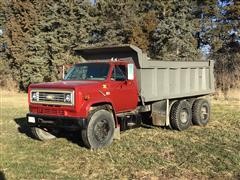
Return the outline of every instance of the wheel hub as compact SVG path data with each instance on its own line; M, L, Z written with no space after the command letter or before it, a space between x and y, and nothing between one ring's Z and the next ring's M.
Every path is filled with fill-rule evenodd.
M187 109L186 111L185 109L181 111L180 116L180 120L182 123L186 123L188 120L188 114Z
M200 115L202 120L206 120L208 117L208 111L206 106L202 106L201 109L201 114Z
M103 142L106 138L108 135L110 129L108 124L107 121L108 120L102 120L98 122L97 122L95 127L94 130L94 135L97 140L101 142Z

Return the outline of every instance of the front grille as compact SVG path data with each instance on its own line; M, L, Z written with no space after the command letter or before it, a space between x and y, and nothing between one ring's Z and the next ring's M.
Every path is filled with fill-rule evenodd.
M51 101L60 102L64 102L65 94L63 93L45 92L39 92L39 101Z
M52 104L57 105L74 105L74 91L70 90L68 91L50 90L38 89L34 89L32 90L31 91L30 97L31 99L31 103Z

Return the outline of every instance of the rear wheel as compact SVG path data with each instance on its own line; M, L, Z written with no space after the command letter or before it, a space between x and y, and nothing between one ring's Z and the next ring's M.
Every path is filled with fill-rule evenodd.
M31 130L32 134L34 137L35 138L39 140L43 140L41 141L55 139L57 134L59 131L55 129L56 130L51 130L47 128L31 127Z
M192 110L193 117L192 121L194 125L204 126L209 122L210 116L210 106L209 102L205 99L198 99L194 102Z
M192 116L191 107L189 103L190 102L184 101L186 100L182 100L174 103L171 109L170 114L170 123L172 128L176 130L182 131L189 128L191 126L191 122Z
M91 115L86 129L83 129L81 133L82 133L82 138L84 143L86 147L93 149L96 149L104 147L109 145L112 143L114 135L114 131L115 125L113 115L112 113L104 109L101 109L95 112Z

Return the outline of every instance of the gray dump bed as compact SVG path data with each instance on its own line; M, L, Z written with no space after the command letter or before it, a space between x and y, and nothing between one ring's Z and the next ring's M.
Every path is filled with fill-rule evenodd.
M76 54L82 56L86 60L105 60L113 58L126 59L134 62L137 68L137 75L139 86L139 93L143 98L145 102L156 101L164 99L170 99L186 97L191 97L210 94L214 92L214 80L213 69L214 65L213 61L184 62L172 61L162 61L151 59L137 47L132 45L125 45L121 46L116 46L97 48L92 48L80 49L76 50Z

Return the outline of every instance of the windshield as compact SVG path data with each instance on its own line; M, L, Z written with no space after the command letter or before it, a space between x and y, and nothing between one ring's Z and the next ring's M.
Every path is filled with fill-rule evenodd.
M78 64L72 67L65 77L65 80L105 80L107 77L109 70L109 64L105 63L84 63L82 64Z

